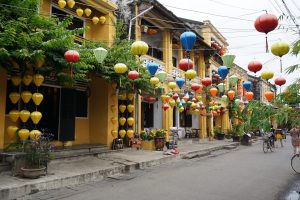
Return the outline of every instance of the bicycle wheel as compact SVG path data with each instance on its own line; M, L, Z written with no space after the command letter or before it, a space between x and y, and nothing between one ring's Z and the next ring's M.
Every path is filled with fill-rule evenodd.
M295 172L300 174L300 160L298 155L294 155L291 159L291 166L292 168Z
M271 152L274 152L275 147L274 142L270 141L269 142L269 148Z
M267 153L269 146L268 148L269 145L267 141L264 141L263 144L263 152L266 153Z

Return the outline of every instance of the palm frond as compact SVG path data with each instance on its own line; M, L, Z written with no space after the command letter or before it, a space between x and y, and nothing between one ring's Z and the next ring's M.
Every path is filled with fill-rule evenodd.
M295 64L297 65L293 65L289 67L286 69L285 70L286 73L290 74L299 69L300 69L300 64Z

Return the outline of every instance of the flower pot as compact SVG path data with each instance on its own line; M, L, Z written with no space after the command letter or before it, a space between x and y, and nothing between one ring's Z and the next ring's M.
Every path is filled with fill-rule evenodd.
M240 142L240 136L232 136L233 142Z
M144 150L151 150L151 151L155 150L155 145L153 140L149 141L145 140L147 141L142 141L142 144L141 145Z
M42 167L34 169L21 168L21 173L23 177L32 179L39 178L41 176L46 174L46 167Z
M165 137L155 137L154 139L155 145L155 149L158 150L162 151L164 147L165 143Z
M216 136L218 140L224 140L225 136L225 134L223 133L217 133Z

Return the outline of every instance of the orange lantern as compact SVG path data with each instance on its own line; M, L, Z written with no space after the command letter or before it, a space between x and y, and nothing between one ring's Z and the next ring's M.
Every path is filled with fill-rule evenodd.
M230 100L233 100L235 96L235 92L231 90L229 91L227 92L229 93L227 93Z
M246 95L247 100L250 101L252 100L254 95L253 92L246 92L245 97Z
M203 85L200 84L199 86L200 86L198 90L197 89L196 93L201 93L203 88Z
M214 87L210 89L210 94L214 97L215 97L218 91L218 89Z
M270 91L265 92L264 94L266 98L269 102L272 101L274 94L274 92Z

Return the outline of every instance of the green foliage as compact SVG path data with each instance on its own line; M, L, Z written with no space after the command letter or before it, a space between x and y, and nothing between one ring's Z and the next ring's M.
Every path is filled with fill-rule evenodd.
M155 137L165 137L166 135L166 131L163 129L158 129L155 134Z
M140 138L144 141L150 141L154 139L155 134L151 132L150 133L144 132L146 131L141 131L140 136Z

